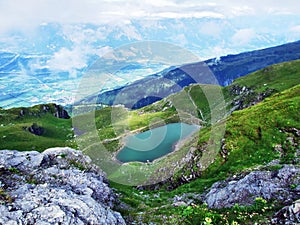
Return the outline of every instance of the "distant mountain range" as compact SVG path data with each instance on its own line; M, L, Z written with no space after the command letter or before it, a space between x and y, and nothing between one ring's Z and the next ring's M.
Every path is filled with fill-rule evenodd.
M296 59L300 59L300 41L276 47L217 58L210 59L202 62L176 67L167 68L163 65L142 65L137 63L134 67L122 68L118 76L118 80L112 83L107 83L107 87L101 87L97 93L79 102L82 103L96 102L110 105L123 104L130 108L138 108L152 103L173 93L180 91L183 87L193 83L214 83L224 85L230 84L234 79L272 64ZM52 102L63 105L69 105L73 103L79 83L88 66L97 60L96 56L89 58L88 63L77 68L70 69L67 65L63 66L63 58L54 62L51 54L19 54L11 52L0 52L0 107L6 108L28 106ZM202 64L203 75L200 77L198 73L200 70ZM206 76L204 71L208 72L211 76ZM58 61L61 65L56 65ZM118 94L122 92L122 97Z
M300 59L300 41L295 42L265 49L242 53L241 54L224 56L224 57L210 59L203 62L199 62L180 66L181 67L167 69L163 71L144 78L127 85L101 93L100 92L86 98L75 104L88 104L94 102L101 104L112 105L122 104L129 108L136 109L153 103L163 98L179 91L184 87L192 83L217 84L224 86L228 85L235 79L273 64L299 59Z

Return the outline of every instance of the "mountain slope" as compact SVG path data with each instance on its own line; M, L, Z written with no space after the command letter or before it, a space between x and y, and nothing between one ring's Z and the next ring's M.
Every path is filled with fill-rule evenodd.
M282 62L294 60L300 58L300 41L270 48L243 53L236 55L230 55L222 57L219 59L211 59L204 62L195 63L186 65L157 74L145 78L123 87L92 96L81 101L83 103L95 102L111 105L115 105L122 104L129 108L137 109L152 103L179 91L186 86L192 83L213 84L219 84L223 86L229 85L233 80L237 78L258 70L270 65Z
M291 164L295 167L299 168L300 124L299 118L300 102L300 86L299 82L300 66L300 60L269 66L262 70L236 80L230 86L222 87L215 85L190 85L180 92L140 109L131 111L122 107L108 107L91 113L95 121L99 137L110 151L116 151L119 147L118 137L128 134L128 131L139 132L149 129L153 120L160 118L166 123L178 122L182 119L186 122L199 122L203 127L195 138L185 141L189 151L186 157L181 159L185 162L182 168L169 179L157 185L139 188L151 190L139 190L135 188L112 183L113 187L118 190L123 204L128 205L119 209L129 222L179 224L198 223L212 221L216 224L226 224L225 217L229 224L244 224L256 222L260 224L270 224L270 216L280 208L285 203L258 198L251 206L240 206L236 205L232 208L219 210L209 209L202 203L203 197L214 182L232 177L225 183L231 185L233 180L240 177L245 177L251 171L263 170L275 174L286 164ZM70 119L62 119L54 116L64 114L62 110L57 111L57 105L40 105L30 108L0 109L2 126L0 126L1 148L27 150L36 149L41 151L48 147L60 145L76 146ZM220 105L220 99L214 99L209 103L206 99L205 91L220 91L224 94L225 112L231 115L219 121L210 121L210 112ZM217 130L226 123L225 136L215 139L216 149L207 149L213 127ZM84 130L78 130L74 126L74 133L80 135L87 145L92 143L89 137L89 133ZM28 129L35 123L47 131L39 135L31 133ZM86 123L87 114L78 115L78 121L88 128L95 125ZM298 190L299 185L291 182L287 191ZM273 160L279 160L274 164L267 164ZM128 123L128 130L121 128ZM162 125L159 120L154 126ZM160 175L159 170L154 176ZM243 202L250 202L248 198ZM211 155L215 157L206 157Z
M100 140L113 140L105 142L105 146L112 151L116 150L120 147L118 138L128 131L141 131L149 129L150 122L159 117L167 123L176 122L196 123L202 125L210 124L211 111L220 105L220 102L224 101L221 105L228 108L220 113L221 118L222 117L236 109L241 109L256 103L262 100L266 97L289 88L294 85L299 83L298 79L300 72L300 61L294 61L285 63L271 66L250 75L237 79L230 85L226 87L220 87L216 85L199 85L195 84L185 88L180 92L172 95L162 100L138 110L129 111L121 107L108 107L95 112L96 119L95 120ZM2 137L1 147L11 149L30 150L35 146L35 150L40 150L58 145L75 147L75 143L72 142L73 134L81 136L81 132L77 130L71 131L72 121L57 118L50 114L37 112L43 112L42 105L31 108L18 108L5 110L0 109L1 117L0 137ZM44 128L47 132L41 136L35 136L22 127L30 127L34 123ZM223 100L212 98L210 103L207 99L206 93L224 93ZM82 114L75 121L81 121L82 126L89 126L86 122L86 115ZM24 117L20 117L21 110L28 111L28 115ZM116 120L112 125L112 111L115 115ZM152 124L151 126L158 126L162 123ZM130 120L125 119L129 116Z
M150 187L139 187L139 189L128 187L113 183L113 187L117 188L120 194L121 201L132 207L129 211L124 210L123 215L127 215L128 220L159 224L163 223L170 224L204 224L210 221L214 224L271 224L271 219L275 212L296 200L299 195L299 167L300 123L298 113L300 109L300 84L282 92L276 94L249 108L237 111L226 119L226 130L225 139L221 140L217 156L209 167L203 170L203 166L206 162L202 160L206 154L212 154L205 147L210 135L211 128L200 129L198 147L190 152L190 160L181 170L163 184ZM202 201L207 201L215 207L231 204L235 206L229 208L211 209ZM274 188L277 184L281 189L276 198L263 198L262 195L275 197ZM290 177L287 183L278 183L282 176L285 180L288 173ZM250 194L255 192L253 188L261 190L254 195ZM230 195L230 203L223 199ZM270 186L266 188L266 184L259 182L269 182ZM239 185L245 181L247 186ZM242 191L244 198L238 196ZM273 185L274 179L278 182ZM284 221L284 217L280 219Z
M169 96L162 100L138 110L138 111L149 112L167 111L172 109L174 112L174 105L177 111L182 111L197 116L205 122L209 124L211 111L216 110L224 100L223 106L227 106L223 113L229 113L235 110L249 107L276 93L286 90L300 83L299 79L300 75L300 60L295 60L270 66L246 76L241 77L237 79L231 84L225 87L221 87L216 85L211 85L193 84L188 87L186 87L180 92ZM224 96L217 95L220 90ZM209 95L214 96L208 100ZM201 111L200 115L197 111ZM171 106L172 104L173 108L167 106Z
M180 111L190 112L191 104L183 93L190 93L191 99L196 105L198 110L202 112L202 117L208 126L201 129L198 140L197 148L192 151L193 158L197 158L201 157L203 151L206 152L207 142L211 135L211 130L218 131L218 126L223 127L222 123L226 123L225 140L215 140L220 151L217 158L227 165L225 160L230 151L228 147L233 145L232 140L227 140L227 136L234 135L235 141L235 148L241 149L245 146L254 152L245 154L241 152L235 157L239 158L244 157L243 163L248 167L253 162L251 158L245 158L249 155L257 160L255 164L264 163L255 158L255 154L270 154L271 158L275 155L271 152L274 146L281 143L273 143L272 140L281 142L286 135L280 136L285 128L284 124L286 121L287 130L292 129L292 124L299 130L297 110L299 108L300 60L295 61L288 62L270 66L247 76L236 79L231 85L221 88L224 94L225 104L227 106L226 113L230 115L226 119L212 125L217 128L211 129L210 113L217 109L213 108L219 106L220 99L215 99L215 101L209 105L203 90L209 88L213 94L218 87L214 86L200 85L192 85L186 88L182 91L152 105L146 106L141 110L153 112L162 110L164 105L170 105L171 102L176 101L180 102L179 107L175 110ZM171 179L170 186L176 187L181 184L188 182L202 174L202 170L197 169L199 166L199 161L195 160L190 160L185 169L181 171ZM221 175L220 171L214 171L209 176L217 173ZM171 109L163 109L167 113ZM266 155L262 160L268 160ZM208 163L202 162L202 167ZM188 178L191 174L191 178L187 179ZM233 157L233 163L235 162Z
M51 147L76 146L73 142L73 132L71 128L71 122L72 122L67 113L62 107L55 104L46 104L42 105L37 105L29 108L21 107L23 108L1 109L0 107L0 149L21 150L33 150L42 151L47 148Z

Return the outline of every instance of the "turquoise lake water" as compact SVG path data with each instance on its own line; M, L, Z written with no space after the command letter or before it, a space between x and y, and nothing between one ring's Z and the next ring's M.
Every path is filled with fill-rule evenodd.
M152 129L148 131L127 137L125 141L125 147L120 150L116 157L119 161L124 162L138 161L143 162L152 161L165 155L173 151L174 149L174 145L179 141L185 138L191 134L199 129L199 127L195 125L191 125L183 123L174 123L172 124L164 125L164 126Z

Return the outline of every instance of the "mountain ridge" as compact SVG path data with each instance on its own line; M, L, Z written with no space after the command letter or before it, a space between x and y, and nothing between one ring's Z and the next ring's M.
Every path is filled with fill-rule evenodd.
M187 148L188 153L179 159L184 163L182 169L172 175L170 179L161 184L157 184L152 187L139 186L139 188L126 186L112 182L111 185L118 193L121 203L118 209L128 223L154 223L185 224L211 221L215 224L242 224L254 222L261 224L270 224L272 216L283 207L294 204L290 201L298 196L299 185L292 180L280 179L284 183L276 185L284 190L292 199L281 198L277 201L267 198L268 185L264 185L263 192L256 191L260 189L259 181L255 183L251 182L254 192L247 197L241 188L258 176L273 185L275 176L279 173L284 174L287 168L290 174L296 173L296 178L299 170L299 139L300 129L298 112L300 107L299 94L299 88L300 59L270 66L249 75L236 79L231 85L224 87L213 85L194 84L184 88L184 90L158 102L137 110L129 110L119 106L102 108L91 114L95 124L90 123L84 118L90 114L78 116L77 120L85 126L87 130L72 128L71 119L55 118L55 111L48 110L44 112L44 104L29 108L0 109L0 115L4 119L0 127L0 136L6 142L1 142L2 148L24 148L22 150L30 150L34 149L42 151L47 147L53 147L58 145L78 147L74 139L77 134L90 148L93 141L89 138L88 127L96 125L99 138L96 141L114 140L109 143L103 143L110 154L121 148L116 137L127 131L121 128L125 121L129 123L128 129L141 131L150 129L150 122L159 117L166 123L178 122L182 119L187 120L201 115L190 112L189 105L200 109L206 122L198 134L185 142L183 148ZM211 124L208 116L211 112L208 102L205 102L204 89L217 88L223 90L224 97L229 115L224 119ZM207 146L212 128L220 126L224 120L226 124L225 136L215 140L216 158L204 157L211 154ZM218 208L223 190L230 190L232 208L211 209L206 206L204 200L212 206ZM31 133L23 126L29 126L35 122L46 130L40 137ZM173 103L176 99L180 104L181 108L177 110ZM112 121L112 110L117 114L116 121ZM126 174L116 173L116 177L121 176L126 178ZM160 175L158 171L153 174L153 179ZM273 221L285 221L284 216ZM134 170L137 163L131 163L130 165ZM218 107L218 98L212 106ZM170 166L176 169L176 165L170 165L162 164L166 167ZM214 194L204 197L210 190ZM194 105L189 104L186 100L194 101ZM231 108L236 106L240 107L231 112ZM113 126L111 122L116 122L117 128ZM127 120L124 115L128 115L131 119ZM240 192L233 192L237 187ZM186 91L190 96L183 95ZM101 150L95 145L96 151ZM87 154L86 149L81 149ZM95 165L99 162L96 158ZM214 160L205 162L206 159ZM178 111L184 115L179 115ZM253 203L253 205L243 205Z
M192 83L217 84L221 84L221 86L227 86L235 79L273 64L288 61L295 60L300 58L300 41L298 41L278 46L242 53L235 55L230 55L221 57L220 60L212 59L201 62L193 63L181 66L175 69L168 70L164 73L159 73L151 75L145 78L134 82L126 86L120 87L114 90L110 90L103 93L93 95L75 103L75 105L88 104L91 102L95 102L107 105L117 105L122 104L128 108L137 109L153 103L161 99L179 91L186 86ZM211 71L215 78L211 77ZM199 78L199 73L205 73L200 76ZM200 80L195 81L195 77Z

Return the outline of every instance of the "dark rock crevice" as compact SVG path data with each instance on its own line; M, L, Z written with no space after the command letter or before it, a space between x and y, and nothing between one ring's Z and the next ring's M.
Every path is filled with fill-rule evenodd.
M40 136L44 134L45 130L44 128L40 126L36 123L33 123L32 126L31 126L27 128L29 132L38 136Z

